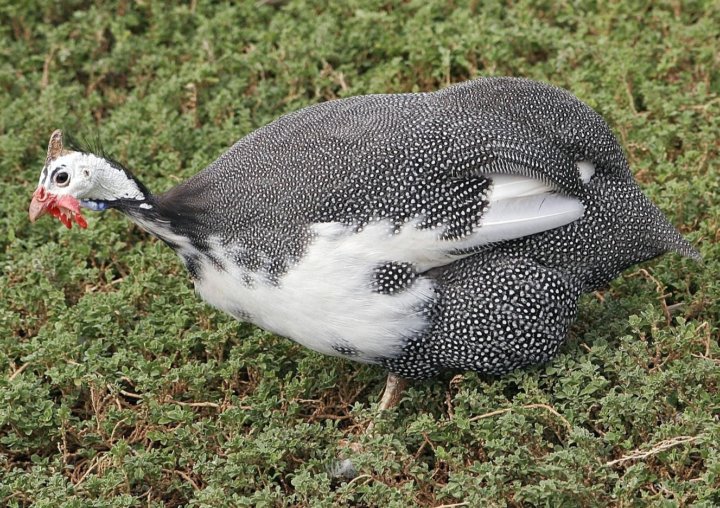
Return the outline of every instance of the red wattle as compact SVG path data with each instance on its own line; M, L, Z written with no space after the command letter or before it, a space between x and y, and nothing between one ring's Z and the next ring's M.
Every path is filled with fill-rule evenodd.
M81 213L79 201L75 197L68 195L58 196L48 192L42 187L38 187L33 195L33 202L31 205L31 221L35 217L39 217L42 213L43 209L59 220L70 230L73 220L82 228L87 228L87 222ZM38 207L41 207L38 214Z

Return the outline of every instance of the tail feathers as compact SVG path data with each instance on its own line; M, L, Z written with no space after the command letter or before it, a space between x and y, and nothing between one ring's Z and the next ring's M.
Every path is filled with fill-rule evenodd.
M674 252L699 262L703 259L700 254L681 234L668 220L665 216L644 194L641 198L645 203L645 209L650 216L647 218L652 227L650 228L653 233L652 241L657 252L657 255L661 255L667 252Z
M661 242L665 252L675 252L685 257L687 257L699 262L702 262L702 257L698 250L693 247L673 226L668 223L669 228Z

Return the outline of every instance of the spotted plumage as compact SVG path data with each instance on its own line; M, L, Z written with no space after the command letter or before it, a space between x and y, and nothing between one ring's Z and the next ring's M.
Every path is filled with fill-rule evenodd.
M419 275L413 264L409 263L388 262L377 266L374 271L373 275L374 279L372 285L372 289L378 293L391 295L397 293L410 289Z
M95 210L116 208L176 250L187 266L199 294L213 306L323 353L381 365L408 378L424 378L445 369L466 369L499 374L553 357L575 318L578 296L608 283L625 268L672 250L696 258L697 253L640 192L616 138L600 116L566 91L525 79L494 78L471 81L432 93L363 96L323 103L287 115L241 139L206 169L162 195L152 195L131 173L110 160L80 151L67 151L53 138L30 213L33 219L47 209L69 219L81 220L78 205ZM67 173L69 185L61 185L48 176Z

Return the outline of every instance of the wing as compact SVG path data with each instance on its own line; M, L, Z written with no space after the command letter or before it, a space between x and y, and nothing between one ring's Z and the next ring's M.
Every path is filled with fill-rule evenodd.
M381 218L372 219L359 226L346 226L340 229L324 226L339 224L332 221L322 221L315 226L315 231L322 236L348 234L348 228L363 238L363 245L379 260L401 261L414 264L419 272L447 264L478 251L489 245L538 233L566 225L582 217L585 208L579 199L559 194L552 188L534 179L513 175L489 174L474 178L484 190L476 195L469 191L467 198L460 197L470 186L458 183L439 201L444 208L440 213L432 203L420 210L420 214L401 224L395 219ZM430 221L424 211L437 214L438 222Z
M378 245L385 245L387 258L414 263L422 270L442 265L494 243L532 235L568 224L582 217L584 209L581 200L583 189L594 173L596 165L583 157L601 160L596 153L588 153L579 142L559 142L557 133L546 124L533 125L531 114L508 113L497 107L498 99L480 107L475 93L473 101L458 99L459 86L448 96L429 94L423 97L424 104L405 109L403 122L395 122L393 130L374 133L377 142L355 154L363 169L352 172L326 192L313 223L341 223L361 229L376 228ZM581 119L577 110L584 113L591 132L598 127L594 113L576 99L549 87L540 87L536 94L542 102L542 93L553 92L572 113L565 114L566 125L560 124L557 129L578 132ZM378 118L390 117L381 97L359 102L344 109L344 116L354 122L363 119L365 124L382 125ZM392 241L382 238L389 228ZM522 95L512 99L522 102ZM346 128L350 122L340 122Z

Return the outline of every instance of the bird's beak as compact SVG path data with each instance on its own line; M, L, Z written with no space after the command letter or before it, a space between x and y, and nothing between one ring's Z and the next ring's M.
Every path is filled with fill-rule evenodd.
M48 212L48 194L42 186L39 186L33 194L29 209L29 220L33 223L40 217Z

